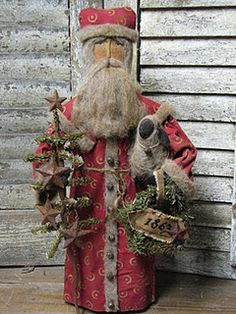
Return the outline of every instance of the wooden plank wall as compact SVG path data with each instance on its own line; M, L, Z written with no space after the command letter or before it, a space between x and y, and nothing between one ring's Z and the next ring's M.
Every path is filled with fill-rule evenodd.
M140 27L141 39L139 52L140 72L139 78L146 95L159 102L168 101L176 107L177 116L187 133L199 150L199 156L195 167L196 185L197 191L193 211L196 218L191 233L191 238L185 251L173 259L157 256L157 266L162 269L203 274L236 279L236 272L229 264L231 216L231 199L233 187L236 106L235 99L236 32L235 21L236 5L235 0L220 1L194 0L185 1L141 0L139 9L135 0L103 1L83 1L77 0L69 1L70 11L66 0L3 0L0 4L0 71L1 75L0 124L0 216L0 250L5 253L0 255L0 265L32 265L63 264L64 256L63 250L50 262L45 257L45 251L50 242L50 236L31 236L30 229L40 221L40 215L32 208L34 201L29 186L31 174L31 166L22 162L22 156L33 150L33 136L47 127L46 114L46 105L43 98L57 88L62 95L68 97L76 92L81 74L81 64L77 62L80 50L76 43L76 33L78 29L77 14L81 8L90 5L108 7L127 4L140 13ZM69 45L69 16L71 45ZM69 51L71 46L71 60Z
M26 164L21 160L25 154L33 151L35 146L33 142L34 134L42 132L48 125L47 118L47 105L43 98L53 93L55 87L62 96L70 97L70 61L68 20L68 0L0 0L0 92L1 96L0 103L0 228L0 265L51 264L62 263L63 259L60 255L54 261L47 261L45 254L50 238L43 235L35 236L31 235L31 228L40 222L40 215L32 208L34 203L33 196L29 186L31 179L31 164Z
M140 53L140 81L146 95L161 103L165 101L172 103L176 107L177 116L183 128L199 150L198 158L194 168L196 187L196 193L193 212L196 217L187 246L186 250L172 259L157 255L157 267L161 269L202 274L236 279L236 270L230 266L231 207L233 186L235 138L236 104L235 96L236 92L236 18L236 1L204 0L174 1L158 0L140 0L140 32L141 36Z

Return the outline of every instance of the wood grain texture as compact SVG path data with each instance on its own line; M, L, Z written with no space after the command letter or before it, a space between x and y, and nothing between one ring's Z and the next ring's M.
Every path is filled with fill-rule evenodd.
M43 54L48 53L60 53L69 52L69 43L68 32L67 28L54 28L50 27L43 29L39 28L32 28L29 26L24 26L18 25L14 27L6 27L0 29L0 38L1 42L0 49L0 53L8 54L9 53L14 53L16 54L33 52L37 53L42 52Z
M193 10L186 10L165 10L147 11L143 11L141 15L140 33L142 37L193 37L195 36L200 37L231 36L236 36L236 30L235 9L229 9Z
M196 192L194 198L195 200L199 200L215 202L226 202L231 203L231 201L233 190L233 178L208 177L195 177L195 182Z
M180 125L197 148L216 149L221 149L234 150L234 124L229 123L211 122L202 123L200 122L194 122L180 121Z
M135 0L104 0L104 8L108 8L121 7L129 6L130 7L136 12L137 12L137 1Z
M62 1L54 0L50 1L44 0L23 0L25 1L2 0L0 4L0 26L10 26L20 24L26 25L39 26L42 28L49 26L54 27L63 27L67 28L68 24L68 18L64 11L68 8L67 0L60 0Z
M4 134L9 133L7 134L22 133L28 133L43 132L48 128L49 124L48 120L49 116L47 108L46 107L41 109L42 108L16 109L0 109L0 134Z
M173 257L169 257L161 255L157 255L156 262L157 268L161 270L166 270L178 272L191 273L208 276L212 276L222 278L236 279L236 269L230 266L230 252L220 252L203 250L193 249L187 249Z
M236 1L234 0L183 0L171 0L173 1L165 0L140 0L140 7L143 8L175 8L196 7L219 7L236 6Z
M138 313L154 314L158 313L162 314L167 313L175 314L194 313L235 313L235 281L212 278L205 278L201 276L185 274L178 274L169 272L157 271L156 278L157 285L156 290L156 302L148 309ZM64 272L63 267L58 266L54 267L36 267L31 273L22 273L22 268L8 268L0 270L1 281L0 286L0 311L4 313L51 314L74 314L75 310L73 306L66 304L63 300L63 284ZM130 314L135 312L126 312Z
M212 228L191 226L189 230L189 238L185 245L185 246L189 248L204 249L208 251L214 251L229 252L230 248L230 241L231 233L229 229Z
M0 198L1 200L0 209L31 209L34 207L35 201L33 193L33 191L30 186L30 184L2 184L4 185L0 185Z
M70 70L69 65L70 59L68 54L50 55L35 54L31 55L25 54L27 55L11 55L1 56L0 63L1 79L4 80L32 80L30 81L39 80L46 80L50 81L55 80L59 80L64 81L69 83L70 77Z
M0 236L0 251L5 253L0 256L0 266L19 265L24 265L29 264L34 265L63 264L65 255L61 244L55 259L47 260L45 255L52 242L55 233L34 235L31 233L31 229L36 226L40 225L41 219L41 214L36 210L5 210L0 212L1 221ZM189 248L195 248L215 251L228 252L230 248L230 230L227 229L193 226L190 229L190 237L185 246Z
M236 105L235 96L211 95L191 95L169 94L160 94L158 95L147 96L160 104L166 102L170 103L174 107L176 112L176 116L178 120L203 121L228 122L236 122Z
M196 177L195 180L196 189L196 193L194 199L197 200L217 202L225 202L230 203L231 201L233 186L233 178L207 177ZM16 208L20 209L28 208L32 208L34 203L34 199L32 191L30 188L29 184L24 183L18 184L8 183L10 184L0 184L0 197L1 201L0 208L3 209L12 209Z
M198 155L195 163L193 167L193 173L196 175L222 176L224 176L233 177L234 173L234 152L232 151L228 151L206 150L198 150Z
M0 137L0 145L1 149L0 154L0 159L22 159L26 154L31 153L38 147L34 141L34 137L39 134L33 134L9 135L9 134Z
M59 94L69 98L71 94L70 90L70 86L68 82L61 81L57 80L49 81L45 80L41 81L35 81L25 80L27 81L20 80L16 81L10 80L12 81L1 81L0 88L1 97L0 102L0 108L22 108L45 107L46 102L44 98L50 95L57 89Z
M236 90L235 88L236 84L236 72L235 68L219 68L205 67L201 68L187 67L157 67L153 68L141 68L140 79L141 85L144 91L150 92L175 93L211 94L235 94Z
M25 162L21 159L0 159L0 183L3 184L23 184L27 183L30 184L32 180L32 164L29 162Z
M54 258L49 260L46 257L46 253L54 237L55 233L34 235L31 233L31 229L36 226L40 225L41 219L41 214L36 210L19 210L15 211L11 210L12 211L0 211L1 222L0 235L0 244L1 252L5 252L0 256L0 265L51 265L63 264L65 255L65 251L61 246Z
M220 203L212 202L213 203L207 202L202 202L196 201L192 204L191 208L191 212L194 218L195 218L192 223L195 226L201 226L219 228L231 229L231 204Z
M232 226L231 231L231 245L230 256L230 260L231 266L235 267L236 269L236 151L235 153L235 160L234 175L233 192L232 199L232 203L231 222ZM235 138L235 150L236 148L236 136ZM235 125L235 133L236 131L236 123Z
M218 66L236 66L236 38L228 39L207 39L174 39L142 39L140 47L140 61L141 65L175 65Z

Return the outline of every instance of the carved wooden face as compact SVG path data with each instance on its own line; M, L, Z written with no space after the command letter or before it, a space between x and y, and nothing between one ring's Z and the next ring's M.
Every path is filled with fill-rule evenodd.
M125 58L125 49L123 43L123 41L116 37L110 37L112 38L103 37L105 38L101 38L95 43L94 48L94 53L95 59L96 61L100 61L101 59L110 58L115 59L123 63Z

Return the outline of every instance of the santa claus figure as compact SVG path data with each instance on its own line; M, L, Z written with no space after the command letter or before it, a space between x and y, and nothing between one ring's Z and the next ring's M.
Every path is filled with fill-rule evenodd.
M76 96L66 104L60 118L64 132L70 132L71 128L83 129L85 135L78 143L77 153L83 156L84 165L75 171L74 178L89 177L92 181L87 185L71 188L71 197L88 196L92 202L89 206L79 210L80 218L100 217L101 223L93 227L95 232L84 236L82 248L73 247L75 263L78 272L76 298L76 302L82 309L86 309L94 313L103 312L122 312L143 310L155 301L155 277L154 256L144 256L131 252L128 247L125 229L112 218L112 212L116 210L120 203L130 203L135 199L137 188L142 189L153 180L153 172L161 168L176 184L186 197L190 197L194 190L191 172L192 165L196 156L196 150L173 117L173 111L170 105L161 105L141 96L139 84L132 78L130 72L131 68L133 44L137 41L138 35L135 29L136 16L131 8L126 7L107 10L88 8L81 11L79 17L80 24L79 39L83 45L82 55L84 63L84 73L83 82ZM65 264L64 297L66 302L74 304L73 262L67 253ZM48 147L44 143L38 148L37 153L45 153ZM46 132L53 132L53 127ZM38 198L43 200L43 194Z

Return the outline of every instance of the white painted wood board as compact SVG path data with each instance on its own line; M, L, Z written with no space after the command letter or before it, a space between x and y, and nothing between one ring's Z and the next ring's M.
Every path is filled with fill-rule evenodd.
M45 97L52 95L55 89L59 90L58 91L59 95L64 96L70 98L70 86L68 81L60 80L56 80L50 81L46 80L38 81L24 80L26 81L20 80L15 81L13 80L7 80L5 81L1 81L0 90L1 97L0 102L0 108L33 108L37 107L38 108L45 107Z
M58 54L53 55L49 54L43 54L33 54L9 55L1 56L0 61L0 67L1 79L5 81L12 81L10 80L18 81L22 80L37 81L43 81L46 79L47 81L60 80L66 82L69 86L70 82L70 58L68 53Z
M2 253L0 257L0 265L8 266L13 265L61 265L64 263L65 251L61 245L57 253L53 259L47 259L46 254L55 235L54 231L49 234L40 234L34 235L31 233L31 229L39 225L41 220L41 214L36 210L32 210L0 211L0 221L1 226L0 231L0 249Z
M150 92L155 93L159 92L164 93L181 93L204 94L230 94L234 95L236 92L236 68L208 67L159 67L157 66L153 68L147 67L141 67L140 78L141 86L145 92Z
M207 227L218 228L231 229L231 208L232 208L231 204L212 202L207 202L195 201L191 206L191 212L194 218L196 218L191 222L195 226L203 226Z
M236 279L236 269L230 266L230 252L222 252L205 250L193 249L186 249L174 257L169 257L162 255L157 255L156 260L156 264L158 269L175 271L176 272L191 273L222 278Z
M193 39L156 39L144 39L141 41L140 52L140 65L169 65L182 66L180 65L189 66L236 66L236 38L220 38L216 40L215 38Z
M235 135L234 130L234 126L232 123L210 122L198 122L182 121L178 123L185 132L197 148L206 148L228 150L234 150L234 141Z
M69 52L69 44L68 33L66 29L61 27L51 29L51 27L43 28L38 27L38 28L25 25L18 25L16 26L12 26L0 28L0 41L1 39L0 52L2 54L6 54L13 53L18 54L22 53L35 52L37 53L42 52L43 54L48 53L58 53Z
M1 0L0 7L0 26L9 27L20 24L27 24L33 26L40 26L40 28L49 27L64 27L66 30L68 26L68 18L65 11L67 10L68 6L68 0L62 0L61 1L55 0L22 0L18 1L12 0Z
M148 97L161 104L165 102L169 103L175 108L176 114L177 119L184 120L195 121L230 122L236 122L236 99L234 95L230 96L226 95L202 95L196 94L192 95L170 94L157 94L148 96Z
M235 15L236 9L227 9L223 8L221 9L201 10L197 9L193 10L161 10L143 11L141 15L140 33L142 37L197 37L236 36L236 22Z
M140 7L143 8L176 8L197 7L219 7L236 6L236 1L234 0L183 0L140 0Z

